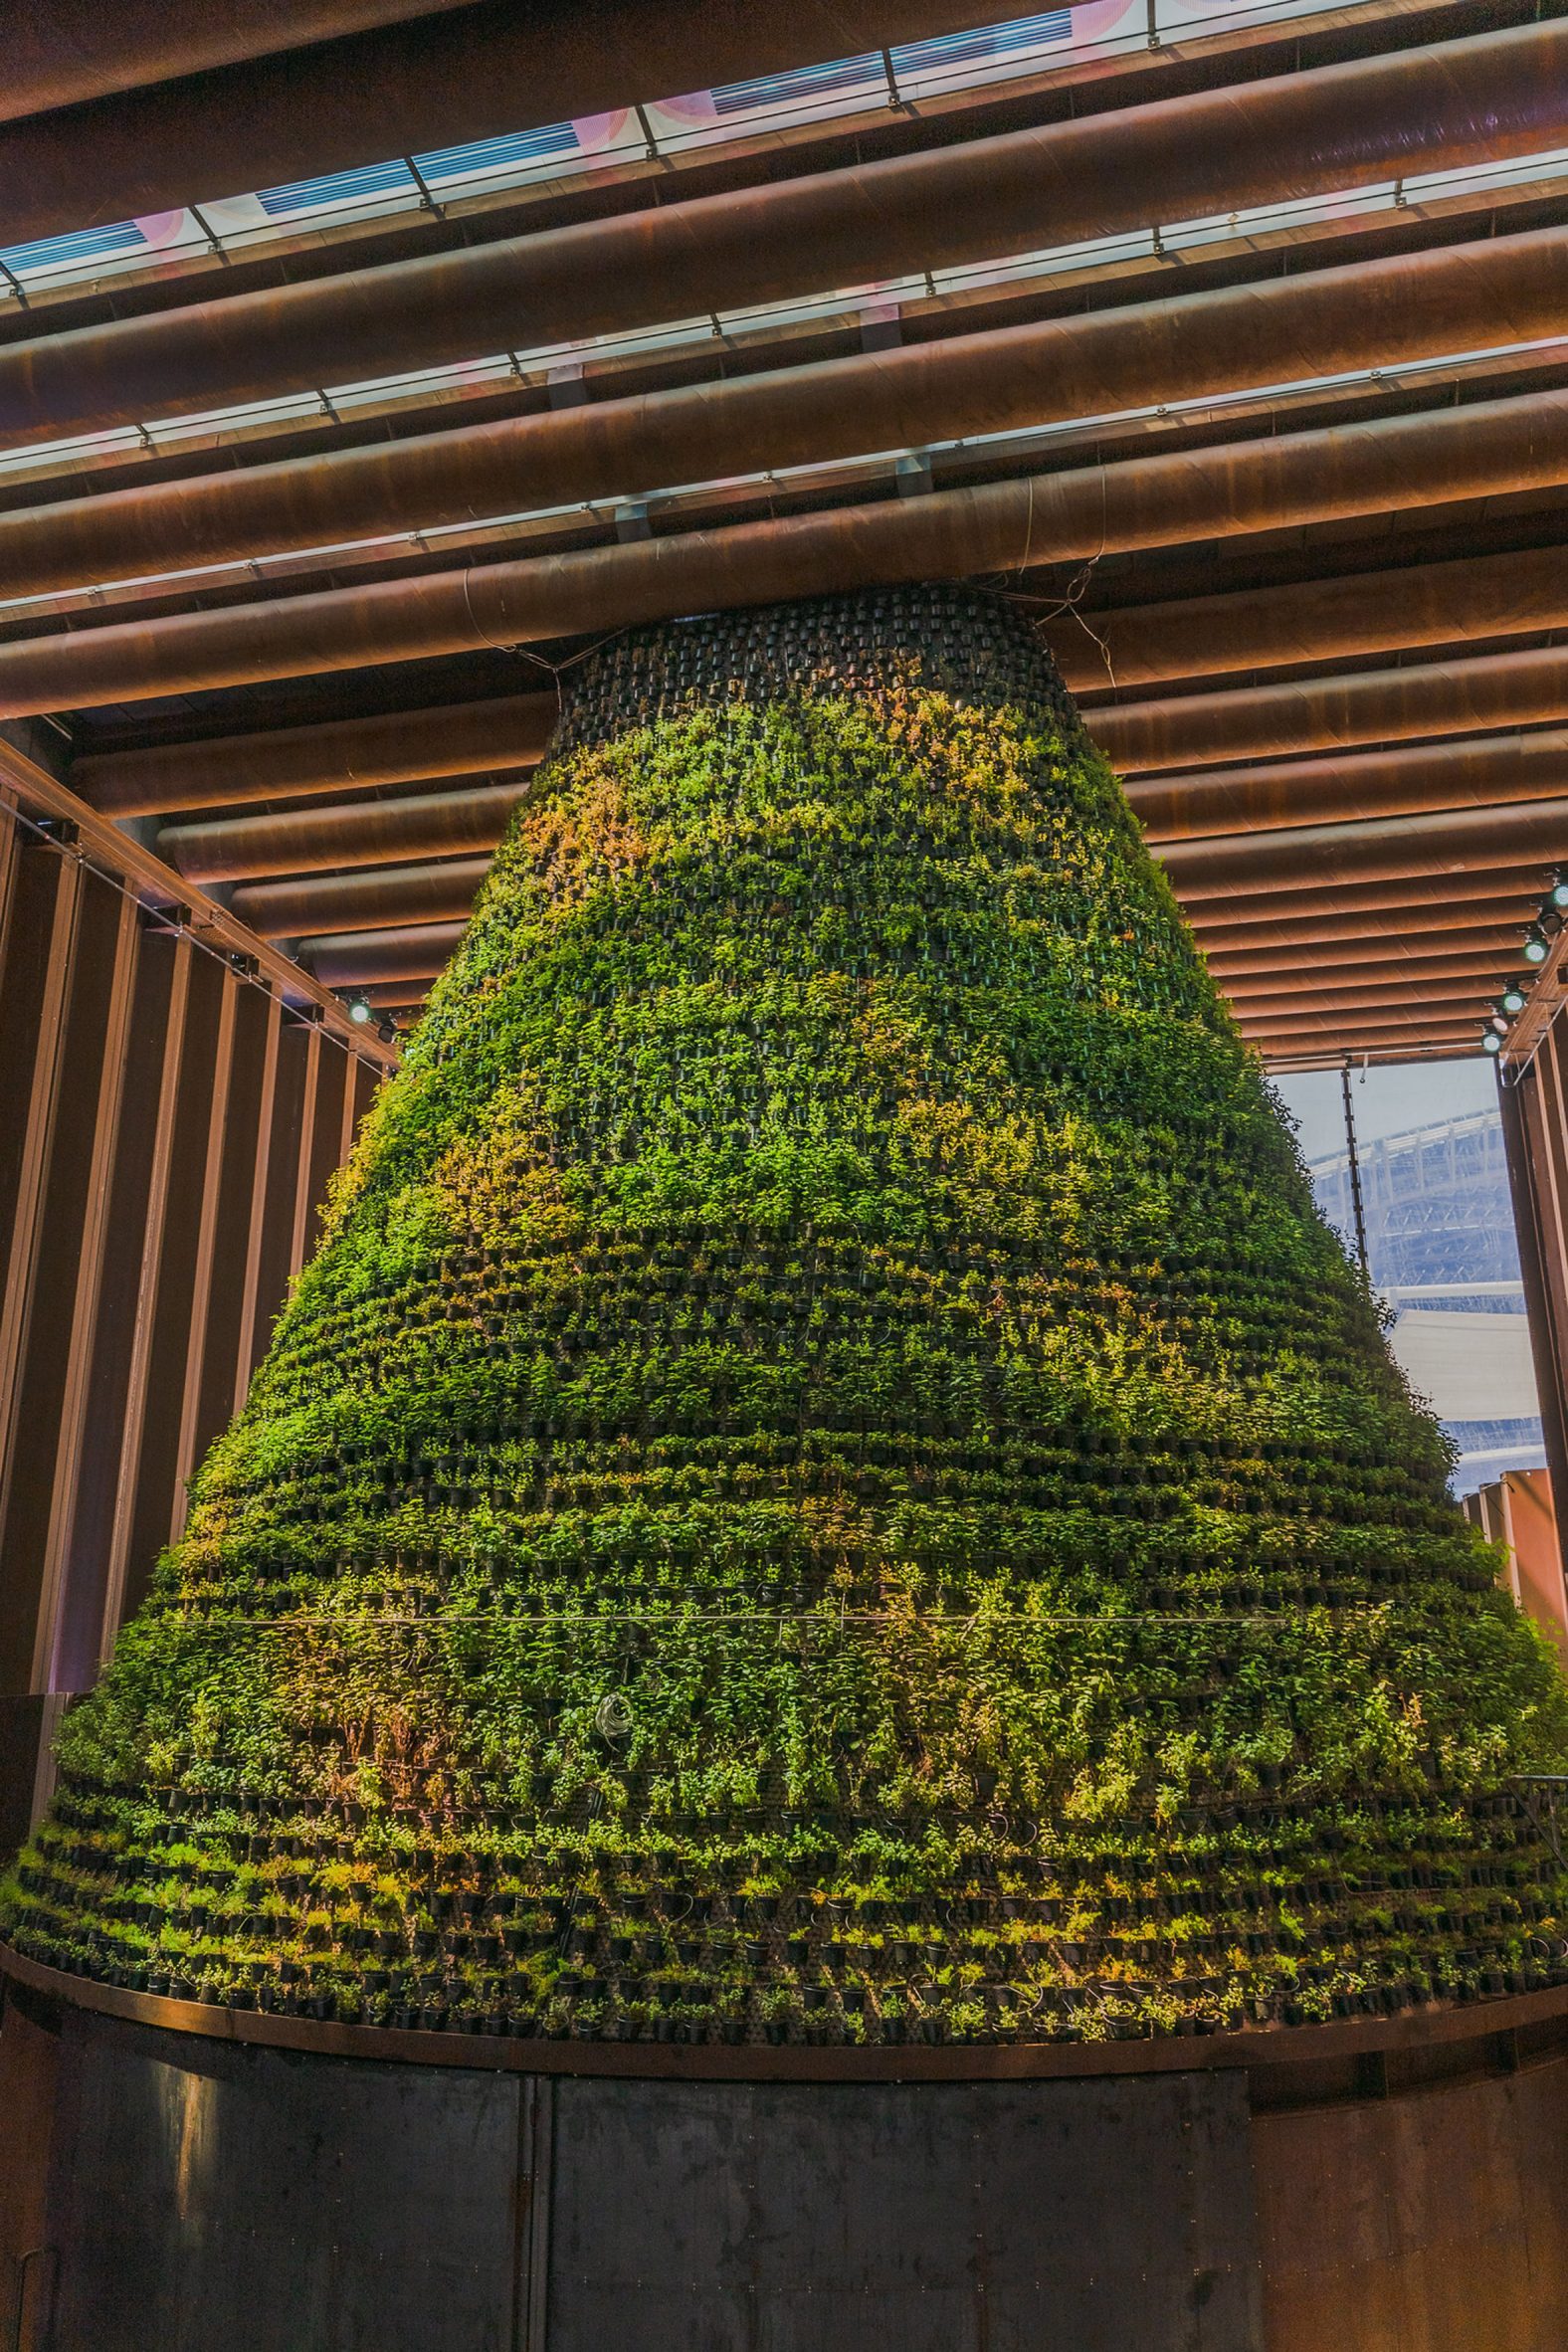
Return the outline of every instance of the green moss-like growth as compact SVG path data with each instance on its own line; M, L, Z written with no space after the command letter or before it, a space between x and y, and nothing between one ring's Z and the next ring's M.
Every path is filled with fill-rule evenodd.
M1033 641L1004 605L925 590L646 632L595 657L398 1078L380 1094L248 1405L198 1478L189 1532L62 1744L62 1795L10 1892L9 1933L23 1952L158 1992L364 2020L614 2038L986 2040L1209 2030L1522 1988L1562 1976L1563 1875L1511 1793L1512 1777L1568 1754L1563 1684L1445 1495L1445 1446L1390 1364L1372 1299L1315 1214L1295 1152L1121 800Z

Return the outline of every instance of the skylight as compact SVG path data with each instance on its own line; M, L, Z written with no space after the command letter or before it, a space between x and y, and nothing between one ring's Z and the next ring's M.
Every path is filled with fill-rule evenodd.
M307 230L323 232L403 217L630 165L678 164L808 127L819 132L869 111L909 110L1060 65L1144 49L1161 41L1218 35L1323 13L1319 0L1079 0L1079 4L565 122L550 124L236 196L199 199L188 207L0 249L0 308L43 293L255 248Z

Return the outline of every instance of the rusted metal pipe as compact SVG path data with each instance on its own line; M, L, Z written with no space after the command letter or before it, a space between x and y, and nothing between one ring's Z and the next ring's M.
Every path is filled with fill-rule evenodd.
M1213 904L1195 905L1189 917L1205 954L1285 953L1297 950L1308 956L1351 942L1368 949L1419 951L1439 938L1461 941L1467 932L1487 931L1521 940L1539 902L1539 886L1521 887L1514 877L1501 877L1485 883L1484 894L1470 899L1450 892L1421 904L1349 906L1326 912L1307 906L1297 910L1272 911L1291 893L1269 893L1259 903L1271 912L1256 914L1248 900L1237 901L1234 919L1227 919L1230 910Z
M1444 876L1467 867L1495 867L1503 855L1544 862L1568 859L1568 809L1560 801L1491 807L1483 812L1464 811L1186 840L1162 846L1157 853L1184 899L1232 899L1239 884L1254 892L1298 887L1308 879L1327 887L1387 876Z
M28 118L0 134L0 186L6 190L6 234L14 241L178 208L195 196L241 192L634 106L637 101L696 91L972 26L974 0L857 0L849 16L840 0L801 0L785 10L732 0L484 0L435 24L387 25L336 43L328 63L299 52L265 58Z
M1447 1035L1466 1021L1474 1038L1489 1006L1479 994L1470 1000L1440 1000L1430 1006L1417 1003L1362 1010L1353 1004L1318 1008L1281 1006L1277 1011L1250 1013L1240 1024L1251 1043L1276 1048L1276 1041L1284 1037L1309 1034L1315 1029L1332 1036L1351 1052L1360 1052L1364 1041L1379 1037L1394 1041L1402 1033L1420 1033L1440 1029Z
M1458 660L1095 708L1088 723L1093 739L1120 775L1221 765L1230 760L1474 731L1568 717L1568 647L1552 646Z
M1552 229L873 352L76 498L0 516L0 596L21 597L574 503L996 434L1205 395L1555 334L1568 314L1568 231ZM1336 429L1332 432L1047 477L1037 482L1031 559L1038 562L1428 501L1553 486L1568 478L1568 391Z
M256 883L236 890L229 911L266 939L352 930L364 932L466 917L491 862L488 856L297 882Z
M207 882L252 881L275 875L299 875L431 859L494 848L524 788L520 778L504 784L383 801L362 801L316 809L165 828L159 835L159 853L182 872Z
M0 92L0 122L341 37L348 34L469 6L471 0L293 0L282 10L276 0L227 0L220 10L204 0L119 0L108 10L92 0L50 0L46 10L23 6L10 15L6 30L6 73Z
M1205 940L1217 925L1245 928L1342 917L1356 920L1383 913L1417 927L1449 920L1449 910L1488 902L1538 904L1550 879L1544 862L1508 858L1505 846L1494 863L1439 874L1378 877L1338 886L1310 883L1296 890L1266 888L1256 894L1242 885L1215 904L1195 897L1189 883L1178 883L1187 917Z
M1336 938L1325 936L1294 945L1266 941L1238 949L1204 948L1208 967L1221 986L1231 987L1257 975L1276 977L1289 973L1313 974L1337 968L1365 969L1414 976L1439 970L1472 966L1507 971L1519 965L1524 926L1522 922L1495 922L1450 933L1446 924L1443 939L1387 933Z
M474 357L487 352L556 343L978 261L1271 201L1285 202L1400 175L1551 148L1568 136L1568 36L1559 20L1240 85L543 232L80 330L0 353L0 409L6 436L61 435Z
M444 968L466 927L462 921L445 921L386 931L362 931L328 934L304 940L299 951L300 960L321 984L338 990L389 979L434 979Z
M1272 987L1262 979L1246 991L1226 992L1238 1019L1250 1022L1271 1021L1282 1016L1312 1017L1325 1013L1362 1012L1379 1017L1409 1007L1471 1005L1484 1009L1493 1004L1501 986L1501 976L1491 968L1434 974L1424 979L1365 979L1356 971L1324 971L1320 986L1287 978Z
M530 766L543 754L559 712L555 693L532 693L466 704L401 711L78 758L71 768L71 785L101 812L121 817L251 801L298 798L347 789Z
M1035 560L1038 484L1009 482L505 563L55 634L0 646L0 716L17 716L561 637L702 611L902 581L1014 571ZM1093 616L1094 629L1111 628L1135 672L1146 628L1151 637L1142 672L1164 676L1260 663L1547 628L1568 617L1568 568L1555 547ZM1070 685L1083 684L1082 624L1068 641L1059 625L1046 631ZM1107 683L1097 659L1086 684Z
M1315 580L1045 620L1042 627L1067 684L1075 692L1239 672L1545 631L1568 625L1568 570L1560 544L1536 549Z
M1568 728L1549 728L1527 733L1462 738L1448 744L1413 746L1335 758L1283 761L1256 768L1226 768L1129 784L1126 795L1151 844L1236 830L1261 831L1341 820L1568 797Z

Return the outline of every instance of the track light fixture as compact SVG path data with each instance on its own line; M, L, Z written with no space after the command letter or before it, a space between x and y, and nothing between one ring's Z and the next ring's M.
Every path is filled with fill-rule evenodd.
M1523 1010L1527 1002L1527 992L1516 982L1512 982L1504 989L1499 1000L1500 1011L1511 1018Z
M348 1010L350 1019L357 1025L367 1025L372 1019L372 1009L367 998L359 995L349 999Z
M1495 1031L1489 1028L1483 1032L1480 1043L1483 1053L1494 1056L1500 1054L1503 1040Z
M1541 965L1549 955L1549 942L1543 929L1538 925L1532 925L1526 936L1522 951L1525 960L1532 965Z
M1547 905L1560 912L1568 911L1568 869L1560 868L1555 870L1552 884L1547 896Z

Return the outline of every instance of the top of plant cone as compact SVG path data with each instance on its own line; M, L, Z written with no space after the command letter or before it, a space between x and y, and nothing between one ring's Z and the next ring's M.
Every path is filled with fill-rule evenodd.
M248 1404L196 1480L189 1531L62 1743L61 1795L9 1894L9 1934L24 1953L153 1991L357 2020L627 2040L1040 2041L1288 2021L1539 1984L1561 1975L1562 1872L1511 1794L1512 1777L1565 1754L1564 1686L1445 1493L1446 1448L1393 1369L1369 1293L1315 1214L1295 1151L1118 793L1028 629L1002 601L920 589L742 614L626 636L573 674L562 727L397 1078L380 1093Z

